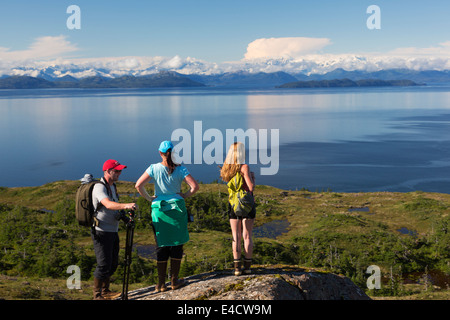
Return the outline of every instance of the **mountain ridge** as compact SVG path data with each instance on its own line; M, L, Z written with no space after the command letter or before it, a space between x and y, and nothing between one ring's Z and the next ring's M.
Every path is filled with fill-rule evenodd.
M225 86L230 77L236 77L231 85L245 86L251 76L253 83L259 76L274 77L279 72L278 76L295 77L298 81L313 80L327 80L343 78L348 78L352 80L368 79L395 80L407 79L417 82L450 82L450 69L448 64L441 59L408 59L402 62L389 60L389 63L381 59L371 59L358 55L354 55L343 57L318 57L245 59L218 63L205 61L190 57L184 58L177 55L172 57L139 57L135 56L95 59L86 59L42 61L38 63L25 62L20 64L5 64L0 67L0 79L6 76L30 76L45 79L51 81L65 76L69 76L78 79L94 76L99 76L112 79L127 75L136 77L152 75L164 71L175 72L210 86ZM265 85L264 81L260 81L254 84L258 86ZM284 84L279 82L272 81L273 86ZM236 83L239 79L243 83Z
M29 89L52 88L146 88L169 87L204 87L205 85L174 72L162 72L152 75L138 77L127 75L116 78L108 78L100 76L94 76L78 79L67 75L52 81L37 77L23 76L13 76L0 79L0 89Z
M230 72L213 75L189 74L183 74L173 71L160 71L156 73L142 76L130 75L125 75L114 77L98 74L94 76L79 78L66 74L59 77L55 77L40 73L37 77L24 75L3 76L0 80L0 89L28 89L51 88L143 88L174 87L204 87L245 88L261 88L292 87L295 82L309 82L297 85L304 87L315 87L346 86L409 86L427 83L450 82L450 71L431 71L414 72L410 70L396 69L368 73L360 71L346 71L342 69L336 69L331 72L322 75L316 74L309 75L301 74L291 74L281 71L269 73L263 72L250 72L246 71Z

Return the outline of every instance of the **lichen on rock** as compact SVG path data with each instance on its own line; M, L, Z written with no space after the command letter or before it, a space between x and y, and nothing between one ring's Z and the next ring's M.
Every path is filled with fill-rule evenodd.
M136 290L129 292L129 300L371 300L366 294L348 278L340 275L312 270L307 270L295 267L257 267L252 269L253 273L249 275L235 276L228 270L199 274L185 278L187 284L182 288L158 293L153 286Z

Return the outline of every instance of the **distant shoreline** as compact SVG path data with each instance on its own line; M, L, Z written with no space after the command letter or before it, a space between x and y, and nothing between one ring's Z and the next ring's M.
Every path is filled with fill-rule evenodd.
M308 81L299 81L287 83L276 87L277 88L325 88L338 87L336 88L345 87L376 87L399 86L421 86L427 84L419 84L413 81L409 80L386 80L372 79L358 80L354 81L349 79L335 79L333 80L322 80L318 81L314 80Z
M305 192L313 194L329 193L338 194L407 194L411 193L436 194L441 194L448 195L449 193L442 191L425 191L418 189L403 191L381 190L357 191L336 191L328 188L324 188L320 190L311 190L307 188L295 189L282 188L267 184L258 184L254 187L261 190L275 190L282 193L297 192ZM0 186L0 191L17 190L29 189L32 190L37 190L41 188L46 188L62 184L74 187L78 187L82 183L77 179L65 179L61 180L48 181L39 185L27 186L14 186L10 187L6 186ZM125 188L126 192L122 192L119 194L132 196L141 197L134 189L135 182L127 180L120 180L117 182L118 188ZM199 186L205 186L208 188L212 186L217 186L224 189L226 192L227 185L223 182L203 182L199 181ZM153 186L155 182L150 182L149 185ZM102 177L100 176L94 178L98 180Z
M159 72L161 73L144 76L123 76L115 78L108 78L100 76L93 76L79 79L69 76L65 76L57 79L49 80L37 77L25 76L12 76L0 78L0 89L134 89L157 88L205 88L209 87L220 88L225 88L230 87L241 88L259 87L262 83L265 88L277 89L282 88L337 88L360 87L379 87L422 86L426 84L418 83L411 80L387 80L373 79L353 80L346 78L341 79L325 80L293 81L295 77L276 78L272 79L273 75L269 74L262 76L251 76L247 78L243 78L229 79L223 82L214 83L202 82L208 79L203 79L193 76L184 75L173 72Z

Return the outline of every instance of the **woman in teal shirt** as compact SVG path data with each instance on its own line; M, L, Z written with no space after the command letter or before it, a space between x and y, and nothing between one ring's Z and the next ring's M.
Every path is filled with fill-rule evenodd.
M166 290L165 282L168 259L171 258L171 285L172 289L176 289L182 286L184 282L178 278L183 252L183 244L189 240L189 236L187 226L187 212L184 199L194 194L199 188L198 184L185 167L174 163L172 159L173 144L169 141L163 141L160 146L159 151L162 161L159 163L150 165L138 180L135 187L142 196L152 203L152 221L156 239L157 247L158 285L155 287L158 292ZM155 195L151 196L146 192L145 185L153 178L155 182ZM191 187L186 193L181 193L181 185L184 180Z

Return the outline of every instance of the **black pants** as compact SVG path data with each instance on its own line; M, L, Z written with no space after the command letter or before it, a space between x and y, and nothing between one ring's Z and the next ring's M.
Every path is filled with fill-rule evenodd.
M119 237L117 232L111 232L95 231L95 235L91 234L93 241L97 264L96 268L94 272L94 277L101 280L108 278L113 275L116 270L118 266L119 252Z

